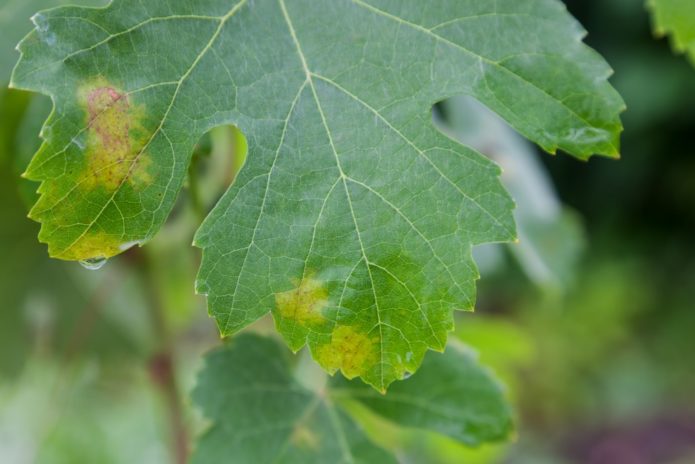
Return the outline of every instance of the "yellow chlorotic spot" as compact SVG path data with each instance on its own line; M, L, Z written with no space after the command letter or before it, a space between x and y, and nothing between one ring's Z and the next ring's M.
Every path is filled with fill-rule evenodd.
M321 311L328 305L328 293L321 283L311 277L304 277L297 285L295 289L275 294L276 309L281 318L295 321L299 324L305 326L314 326L325 322L326 320Z
M291 442L296 446L301 449L305 449L316 450L319 444L319 440L315 433L307 427L302 425L297 425L294 429L290 438Z
M64 253L59 256L62 259L78 260L86 257L99 258L109 258L122 252L122 248L123 241L118 237L101 232L91 233L84 235L78 242L71 246L67 253Z
M80 89L79 96L86 113L87 137L85 152L87 165L83 175L82 184L85 189L92 189L100 186L109 191L114 191L126 182L135 188L147 185L152 181L149 171L150 160L142 151L147 141L147 134L142 124L143 112L142 108L133 104L128 94L103 80L99 79Z
M379 360L377 350L378 338L372 337L365 333L359 332L352 326L338 326L332 334L330 343L319 347L316 351L316 359L322 366L330 371L335 371L340 369L347 378L352 378L363 374Z

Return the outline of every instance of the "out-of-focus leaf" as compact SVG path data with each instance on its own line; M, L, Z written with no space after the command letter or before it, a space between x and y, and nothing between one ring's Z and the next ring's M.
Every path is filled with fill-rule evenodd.
M650 273L648 265L625 259L623 255L615 255L610 258L588 263L576 287L561 299L551 299L547 301L530 300L521 303L525 308L520 323L535 337L534 362L524 367L535 373L524 378L523 388L518 389L520 399L530 413L539 420L558 425L588 415L600 415L605 407L597 395L588 395L581 390L586 387L587 378L617 358L620 348L630 340L636 317L657 300L653 289L642 280ZM621 391L621 403L628 403L630 397L639 395L641 385L638 381L633 388ZM544 401L530 401L531 398L544 398ZM615 408L618 401L614 401L610 404Z
M234 455L241 462L341 462L347 458L343 453L352 452L354 460L377 459L382 450L369 443L368 439L350 417L356 412L355 405L365 408L378 419L369 419L368 428L373 420L390 422L388 428L406 427L432 437L433 443L438 442L434 435L446 435L465 445L478 445L507 438L512 428L511 413L500 386L484 368L479 365L469 351L458 346L450 347L446 354L431 354L426 357L420 372L410 379L395 383L386 395L380 394L366 384L337 377L325 385L300 369L290 370L291 358L274 339L245 334L232 339L229 345L208 355L205 368L199 378L193 397L213 423L212 428L201 439L195 459L199 462L217 462ZM399 438L390 441L377 437L370 430L369 435L401 455L403 441ZM364 449L365 454L356 453L354 449ZM357 409L356 418L364 417ZM395 430L394 435L402 436L401 431ZM448 442L440 437L439 442Z
M691 61L695 64L695 3L691 0L648 0L648 4L652 11L654 16L654 28L656 33L661 36L669 35L673 46L676 51L682 53L687 53Z
M161 406L145 372L132 364L123 369L115 369L112 364L106 368L94 362L80 363L73 369L39 358L32 358L22 375L13 383L0 382L0 462L11 464L75 464L79 463L124 464L136 463L163 464L172 462L166 440L167 425L162 418Z
M319 363L328 370L361 377L380 390L418 367L427 348L443 350L454 310L473 308L477 270L469 252L472 245L515 238L510 201L497 179L498 169L490 161L442 136L431 124L430 109L434 102L458 94L472 94L549 152L562 149L584 159L595 153L616 157L623 103L607 80L611 70L601 58L581 42L584 32L560 2L550 0L478 1L439 0L427 10L419 1L279 0L183 2L116 0L106 9L63 8L36 15L36 29L21 43L22 56L13 75L13 85L51 95L57 105L44 130L46 141L26 172L41 184L41 196L30 214L43 225L39 236L54 257L71 260L108 258L151 238L166 219L184 179L194 145L210 128L233 123L247 135L250 155L244 169L199 230L195 243L205 250L197 288L209 297L209 308L224 335L234 333L272 310L280 331L294 351L308 344Z
M248 334L242 334L223 347L208 355L192 397L214 424L199 440L192 462L201 464L232 461L239 463L362 463L366 464L396 462L393 456L370 442L356 423L333 403L324 392L311 391L294 379L290 369L290 355L275 340Z
M508 246L529 278L540 285L563 290L573 281L579 258L584 247L582 228L575 214L562 207L548 174L541 164L532 146L515 132L500 118L470 97L455 97L442 102L443 117L436 118L443 130L461 142L473 147L488 156L501 166L503 183L514 199L517 207L514 212L519 242ZM492 253L481 250L484 258ZM496 245L486 245L480 248L496 247Z
M3 217L0 232L0 289L0 378L15 377L24 367L29 353L38 351L59 358L75 355L74 350L95 358L121 358L141 352L149 342L149 322L144 311L135 311L139 307L143 307L141 286L135 274L126 274L117 265L99 274L88 272L77 265L49 260L35 237L37 226L26 218L26 206L20 197L19 180L12 169L13 159L10 155L0 157L0 211ZM13 150L14 145L0 145L0 154ZM12 105L3 105L0 110L12 112Z
M490 372L479 364L473 352L459 344L452 343L445 353L429 353L418 373L412 377L392 385L386 395L380 394L361 382L336 378L331 387L331 395L335 397L343 396L356 399L377 414L401 426L423 429L449 436L469 446L476 446L486 442L502 441L508 437L513 428L511 409L505 398L502 387L492 376Z
M393 450L397 456L400 464L419 464L426 463L449 464L487 464L499 462L505 451L506 444L500 443L488 443L474 447L469 447L447 436L421 429L405 428L378 415L363 404L355 400L344 400L340 403L345 405L351 415L363 425L367 433L374 442L387 449Z
M532 364L536 355L536 344L531 334L521 325L512 321L505 317L483 317L478 313L473 314L462 314L458 321L455 333L457 338L475 350L480 356L481 363L494 369L495 374L500 377L507 388L511 397L516 398L516 389L524 386L519 384L519 371Z

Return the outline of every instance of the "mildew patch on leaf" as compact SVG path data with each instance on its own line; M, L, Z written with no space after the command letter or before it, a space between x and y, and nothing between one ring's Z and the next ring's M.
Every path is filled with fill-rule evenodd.
M326 319L322 313L328 302L328 293L322 283L310 276L306 276L300 281L296 281L296 288L275 295L276 309L275 315L285 321L289 320L304 327L312 327L326 322Z
M141 106L134 104L128 94L101 78L82 87L79 91L80 101L85 110L87 130L87 143L85 149L86 166L81 184L83 189L90 190L101 187L112 193L125 182L136 190L152 183L152 178L148 171L151 161L143 151L147 141L147 133L142 124L144 110Z
M378 348L379 338L363 332L353 326L340 325L336 327L332 334L330 343L317 347L315 357L324 368L333 373L339 370L349 379L363 375L378 363Z

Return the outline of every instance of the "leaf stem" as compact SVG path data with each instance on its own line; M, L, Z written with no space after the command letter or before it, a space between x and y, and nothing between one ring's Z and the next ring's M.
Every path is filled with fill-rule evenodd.
M156 273L152 264L153 258L146 253L140 252L141 263L139 267L143 274L143 279L152 327L158 346L154 355L150 358L148 366L153 383L159 388L169 415L172 453L175 464L186 464L188 455L188 433L180 397L180 391L176 377L175 360L170 331L166 319L166 313L159 290Z

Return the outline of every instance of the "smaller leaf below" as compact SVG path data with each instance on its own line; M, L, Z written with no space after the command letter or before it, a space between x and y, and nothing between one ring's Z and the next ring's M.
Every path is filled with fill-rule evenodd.
M192 460L193 463L235 462L242 463L383 463L397 462L393 456L370 442L357 424L342 411L336 408L327 396L307 389L293 378L290 369L290 356L287 350L272 339L244 333L206 357L206 365L200 376L192 398L215 423L200 440Z
M335 398L348 396L360 401L375 413L402 426L425 429L449 436L469 446L476 446L486 442L501 441L508 438L513 428L511 409L504 396L502 386L494 379L489 371L480 365L471 351L462 345L451 343L445 353L428 353L417 374L405 381L394 382L386 395L382 395L362 382L345 380L337 376L332 383L331 395Z
M380 463L395 462L394 456L371 441L369 436L348 412L355 402L363 405L373 413L400 426L424 430L448 436L468 446L507 439L512 429L511 410L504 397L501 387L484 368L480 366L470 352L457 345L450 346L445 354L430 353L425 359L419 374L405 381L396 382L384 396L363 382L346 380L338 375L334 380L315 388L307 372L292 369L291 355L278 341L252 334L241 334L223 347L209 354L192 398L214 424L200 439L193 459L193 463L224 462L231 458L240 463L278 462L301 463L353 462Z

